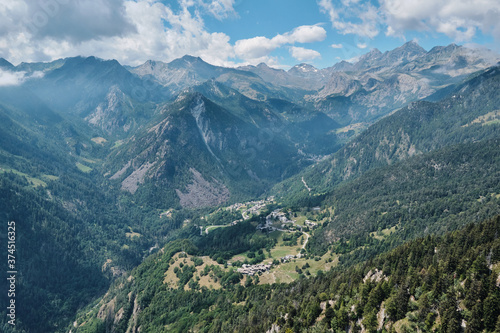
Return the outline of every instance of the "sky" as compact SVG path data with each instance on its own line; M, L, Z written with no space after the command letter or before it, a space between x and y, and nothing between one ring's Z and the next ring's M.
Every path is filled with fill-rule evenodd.
M350 61L376 47L383 52L397 47L412 39L428 50L437 45L455 44L500 50L500 0L228 0L0 0L0 56L16 65L22 62L44 62L66 57L91 55L106 59L116 59L124 65L137 66L150 59L168 62L187 54L200 57L211 64L222 66L256 65L263 62L273 67L286 69L304 62L319 68L329 67L342 60Z

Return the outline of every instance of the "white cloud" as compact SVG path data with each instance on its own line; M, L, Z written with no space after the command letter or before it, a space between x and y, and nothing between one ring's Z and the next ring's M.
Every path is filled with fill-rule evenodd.
M326 30L318 25L308 25L300 26L284 34L279 34L272 38L256 37L231 43L228 35L222 32L209 32L205 25L204 18L208 15L220 20L238 16L234 8L236 0L176 0L176 3L157 0L45 0L36 2L29 0L3 0L0 9L0 56L14 63L25 61L46 61L79 55L88 56L92 55L106 59L116 59L126 65L138 65L149 59L161 60L167 62L187 54L200 57L204 60L215 65L236 66L236 62L253 63L257 61L266 61L278 65L276 58L270 56L271 52L280 47L297 43L309 43L321 41L326 38Z
M122 36L134 31L135 28L126 15L123 0L82 0L78 1L62 0L46 0L40 1L18 0L4 0L0 9L1 24L0 35L5 35L11 33L21 33L28 34L37 39L48 37L58 40L70 40L75 43L103 37Z
M356 46L361 49L364 49L368 47L368 44L364 43L357 43L357 44Z
M319 0L318 5L321 11L327 15L332 23L332 27L342 34L354 34L361 37L374 38L383 29L388 36L403 37L406 31L425 31L442 33L459 42L472 40L480 30L484 35L492 35L498 42L500 38L500 8L498 0L477 0L473 1L459 0L379 0L379 7L375 7L369 1L349 0L342 0L342 6L334 4L333 0Z
M364 37L373 38L379 34L379 24L380 16L376 7L375 7L369 3L360 3L360 1L344 0L343 6L336 8L333 4L332 0L320 0L318 3L321 11L329 16L333 28L342 34L353 34Z
M28 80L32 78L39 78L43 77L43 73L41 72L35 72L30 75L26 75L26 72L14 72L6 70L0 69L0 86L14 86L19 85Z
M259 58L255 58L243 61L238 63L237 66L241 66L252 65L254 66L263 63L270 67L275 68L289 69L290 67L289 65L285 65L281 63L278 57L274 56L267 55Z
M339 17L337 12L333 5L332 1L330 0L319 0L318 3L320 10L324 13L328 15L332 23L335 21L337 21Z
M387 34L391 35L402 29L406 30L435 31L443 33L452 38L458 41L462 41L471 40L476 34L479 29L485 34L491 34L498 40L500 40L500 8L497 0L460 1L448 0L423 0L419 1L411 0L381 0L381 7L385 14L388 29Z
M290 51L291 56L300 61L312 60L321 57L321 54L315 50L292 46L289 51Z
M281 46L299 43L309 43L321 41L326 38L326 33L325 29L317 25L308 25L304 26L300 26L291 31L284 34L279 34L272 38L271 39L261 36L236 41L234 48L236 55L241 58L254 64L263 57L267 56L272 52Z
M276 40L265 38L267 37L259 36L254 38L239 40L235 43L235 51L238 56L244 59L251 59L263 57L267 55L273 51L282 44Z
M303 25L305 26L300 26L296 28L290 33L284 35L289 38L289 43L293 43L295 42L302 43L309 43L323 41L326 37L326 33L325 29L320 26L316 25Z
M343 45L341 44L332 44L331 47L335 49L339 49L343 48Z
M217 0L205 1L201 0L200 4L210 13L216 18L220 20L225 19L232 16L236 17L238 15L234 9L234 0Z
M79 55L87 56L92 55L107 59L116 59L124 64L137 65L149 59L169 61L187 54L201 57L206 61L218 65L232 65L230 58L234 56L233 46L229 43L230 37L223 33L207 31L201 13L207 13L219 19L233 15L233 0L179 0L179 7L175 9L156 0L97 0L103 3L113 4L118 8L123 19L134 28L115 33L101 34L95 32L92 39L81 38L78 42L75 38L62 35L58 36L48 33L41 35L42 29L35 33L30 30L28 24L23 23L23 17L29 9L26 1L8 0L6 7L0 7L0 56L16 63L23 61L44 61ZM9 29L4 28L10 25L12 12L16 13L19 26ZM69 4L70 0L45 0L50 3L60 3L60 9ZM99 22L88 19L86 24L99 26ZM100 16L97 20L105 20L106 16ZM81 5L88 2L83 0L78 2ZM54 19L58 20L56 11ZM113 11L110 6L107 11Z
M347 62L354 64L358 62L360 60L361 56L362 55L360 55L344 60Z
M24 77L24 73L19 72L15 72L5 71L1 69L0 70L0 86L7 86L18 85L22 83Z

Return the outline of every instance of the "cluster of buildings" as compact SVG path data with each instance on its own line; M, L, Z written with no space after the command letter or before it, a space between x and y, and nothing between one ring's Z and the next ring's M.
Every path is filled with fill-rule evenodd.
M317 223L307 220L305 220L305 224L310 227L313 227L317 225Z
M237 272L251 276L252 276L260 272L264 272L269 271L272 265L270 264L259 264L253 265L243 264L243 266L237 269Z
M229 211L237 210L241 208L246 205L240 203L236 203L232 205L227 207L226 210L231 210Z
M272 232L276 230L285 231L284 228L288 229L288 231L292 231L296 229L302 231L302 227L295 224L295 221L291 220L287 218L286 213L282 212L281 209L276 209L267 216L264 224L260 224L257 226L257 230L261 230L265 229ZM281 229L274 227L273 224L275 221L279 221L281 224ZM287 224L292 226L286 226Z
M283 264L284 263L291 261L291 260L296 258L300 256L290 255L286 255L285 257L281 257L280 260Z
M226 209L231 211L240 209L244 207L249 207L251 208L247 208L244 212L250 214L258 214L261 209L265 208L267 204L273 201L274 201L274 196L270 196L264 200L252 201L244 203L236 203L232 205L227 207Z
M167 210L167 211L160 213L160 218L166 217L167 218L171 218L172 216L172 210Z
M278 210L274 210L271 214L266 217L266 221L268 219L273 219L278 220L282 223L284 224L289 223L294 223L294 221L288 219L285 213L280 210L282 209L276 209Z
M261 201L255 201L250 203L254 205L248 209L247 212L247 213L254 214L259 214L259 211L264 208L266 207L267 201L263 200L259 200Z

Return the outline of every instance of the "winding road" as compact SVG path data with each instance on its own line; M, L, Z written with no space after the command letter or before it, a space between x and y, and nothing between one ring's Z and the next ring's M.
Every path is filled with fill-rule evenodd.
M306 246L310 236L309 234L303 231L303 232L306 236L306 239L302 247L302 249L305 249Z

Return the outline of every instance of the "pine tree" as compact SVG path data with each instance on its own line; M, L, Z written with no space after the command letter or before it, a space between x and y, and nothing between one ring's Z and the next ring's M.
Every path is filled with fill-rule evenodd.
M441 319L442 325L442 332L451 332L449 333L459 332L461 324L460 315L457 310L457 300L453 290L449 290L447 294L444 302L442 303L440 313L442 313Z
M362 323L365 327L365 329L369 332L376 332L376 331L378 327L377 313L376 309L374 309L367 313L365 313L365 317Z
M495 325L497 320L497 314L500 313L500 294L498 290L494 290L484 301L484 314L483 318L484 322L484 326L488 331L492 331L495 329Z
M494 333L500 333L500 314L497 319L497 320Z
M478 333L482 331L483 325L481 318L482 318L483 308L481 303L477 303L472 309L470 317L470 319L467 323L466 329L465 332L468 333L474 333L478 332Z

